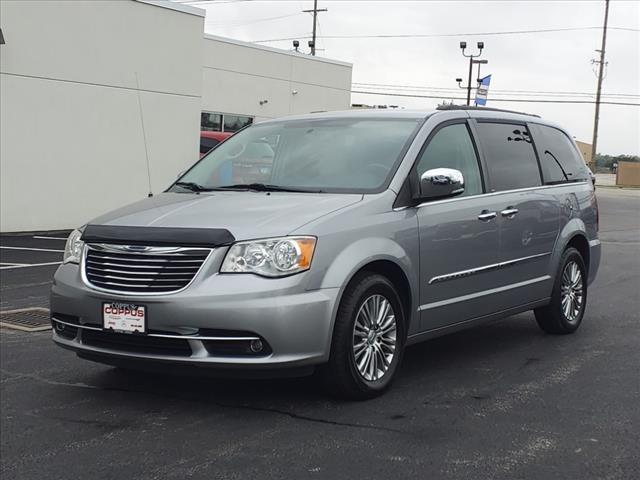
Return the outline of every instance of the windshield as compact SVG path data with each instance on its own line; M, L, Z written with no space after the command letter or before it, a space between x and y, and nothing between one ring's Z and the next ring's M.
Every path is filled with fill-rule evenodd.
M246 188L259 185L281 190L363 193L379 190L396 170L403 148L408 144L421 119L379 119L341 118L279 122L254 125L232 136L204 157L174 184L171 191L203 191L224 188Z

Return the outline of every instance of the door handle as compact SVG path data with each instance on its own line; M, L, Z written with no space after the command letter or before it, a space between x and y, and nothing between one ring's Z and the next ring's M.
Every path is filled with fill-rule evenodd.
M508 208L500 212L503 217L513 218L518 212L518 209L513 207L506 207Z
M484 210L478 215L478 219L482 221L488 221L496 217L498 213L485 210Z

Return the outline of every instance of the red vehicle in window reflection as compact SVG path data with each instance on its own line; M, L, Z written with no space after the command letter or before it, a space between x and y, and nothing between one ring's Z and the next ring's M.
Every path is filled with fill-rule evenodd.
M273 161L275 153L271 145L264 139L261 139L242 146L235 151L231 151L227 160L223 162L218 172L218 183L229 184L269 183Z
M235 132L202 131L201 130L200 143L200 159L213 148L230 136Z

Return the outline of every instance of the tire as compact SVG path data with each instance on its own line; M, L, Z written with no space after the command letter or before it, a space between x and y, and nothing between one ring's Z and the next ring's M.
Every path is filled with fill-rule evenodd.
M326 387L331 395L356 400L362 400L376 397L389 388L401 363L406 337L406 323L402 303L396 289L390 280L379 274L364 271L352 280L344 293L339 306L333 332L330 359L321 372ZM382 321L366 323L367 318L377 316L373 313L376 309L387 312ZM390 310L385 310L385 300ZM394 341L394 349L391 353L391 345Z
M554 334L569 334L575 332L580 326L586 309L587 293L587 270L583 259L579 251L571 247L563 253L555 280L550 303L546 306L534 310L536 320L541 329L547 333Z

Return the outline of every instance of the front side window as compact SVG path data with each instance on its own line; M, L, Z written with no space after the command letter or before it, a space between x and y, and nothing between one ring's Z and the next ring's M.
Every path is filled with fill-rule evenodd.
M420 123L421 119L383 119L339 118L273 122L254 125L232 136L207 155L178 181L184 184L189 182L205 189L213 189L245 184L258 183L284 188L328 192L352 192L364 193L379 190L395 172L404 148L411 140Z
M525 125L483 122L478 122L477 129L479 139L486 161L492 191L500 191L539 186L540 182L540 173L530 133Z
M535 124L531 126L541 163L543 175L546 184L553 184L576 181L583 181L589 179L589 174L581 155L566 134L556 128Z
M421 156L417 164L418 178L428 170L438 168L449 168L459 170L463 175L465 184L464 191L461 196L477 195L482 193L482 182L476 152L466 124L456 124L444 127L438 131L430 141Z

